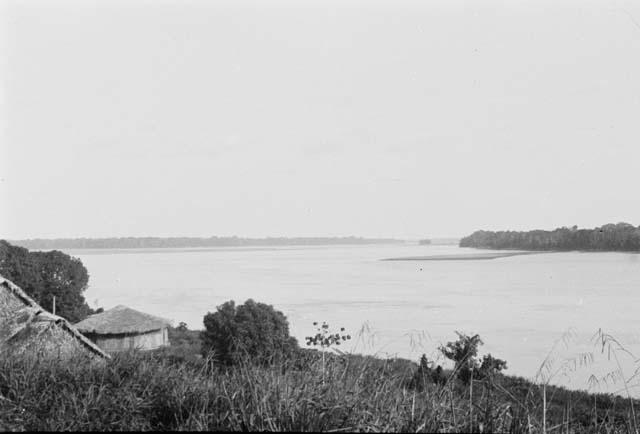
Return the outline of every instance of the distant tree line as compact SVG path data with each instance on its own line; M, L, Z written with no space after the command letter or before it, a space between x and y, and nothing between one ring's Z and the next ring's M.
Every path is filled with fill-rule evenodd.
M70 256L60 251L37 252L31 252L24 248L12 245L0 239L0 275L10 280L20 287L41 306L49 312L53 311L53 302L54 296L56 301L56 314L63 317L72 322L80 321L93 312L87 304L83 295L87 287L89 276L87 270L79 259Z
M350 236L346 237L296 237L292 238L282 237L252 238L228 237L213 236L208 238L188 237L134 237L112 238L71 238L15 240L11 243L27 248L44 250L57 249L85 249L118 248L126 249L133 248L173 248L206 247L262 246L314 245L374 244L399 242L399 240L387 238L366 238Z
M459 247L469 247L489 249L549 250L621 251L640 251L640 227L636 227L630 224L621 222L616 224L609 224L591 229L580 229L576 226L558 228L552 231L536 230L520 232L516 231L478 231L460 240Z

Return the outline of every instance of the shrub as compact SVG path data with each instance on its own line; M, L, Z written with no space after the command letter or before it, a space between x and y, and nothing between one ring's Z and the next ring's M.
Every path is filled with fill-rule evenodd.
M458 377L464 384L468 384L472 376L472 372L478 368L478 363L476 359L479 345L482 345L483 343L479 335L469 336L456 331L458 337L458 341L448 342L445 346L441 346L440 350L445 357L451 360L455 363L455 371Z
M276 310L270 305L258 303L249 298L243 305L236 306L234 301L229 301L218 307L216 312L205 315L204 320L205 329L202 333L202 354L207 357L213 351L213 360L226 365L231 365L248 356L253 362L263 364L272 361L276 358L286 358L298 348L296 339L289 335L289 327L287 319L282 312Z
M481 361L477 359L478 347L483 344L479 335L469 336L456 331L459 340L452 342L448 342L445 346L441 346L440 350L444 356L455 362L455 371L457 378L461 380L464 384L469 384L472 378L478 379L482 379L493 376L508 367L506 361L495 358L490 354L485 355Z

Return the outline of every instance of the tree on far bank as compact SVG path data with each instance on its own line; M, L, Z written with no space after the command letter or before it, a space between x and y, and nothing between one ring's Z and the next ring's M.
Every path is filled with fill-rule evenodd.
M470 235L461 239L459 243L460 247L468 247L492 249L551 250L568 251L573 250L596 251L640 251L640 228L628 223L621 222L616 224L608 224L592 229L578 229L577 224L570 228L564 227L551 231L537 230L519 232L515 231L477 231Z

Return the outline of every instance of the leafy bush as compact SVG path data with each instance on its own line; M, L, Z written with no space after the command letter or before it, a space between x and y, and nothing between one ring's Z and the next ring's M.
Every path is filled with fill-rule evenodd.
M456 331L458 337L458 341L449 342L444 346L440 346L440 350L445 357L451 360L455 363L455 367L454 371L457 377L465 384L469 384L472 378L481 379L499 372L506 368L506 362L500 359L494 358L491 354L485 355L481 362L477 359L478 347L483 344L479 335L469 336Z
M202 343L202 355L207 356L212 352L214 361L231 366L247 356L255 363L266 363L278 358L286 358L298 348L296 339L289 335L289 327L287 319L282 312L276 310L270 305L258 303L249 298L243 305L236 306L234 301L229 301L218 307L216 312L205 315L204 320L205 330L201 333Z
M440 346L440 350L445 357L451 360L455 363L455 371L459 379L466 384L470 381L473 369L477 369L476 357L478 350L478 346L484 344L478 335L469 336L456 331L459 339L457 341L449 342L444 346Z

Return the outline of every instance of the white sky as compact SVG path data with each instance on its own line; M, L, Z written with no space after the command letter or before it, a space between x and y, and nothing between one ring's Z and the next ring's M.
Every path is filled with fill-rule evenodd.
M341 235L410 237L461 236L478 229L535 229L577 224L583 228L621 220L640 225L640 1L563 1L457 2L445 0L417 2L165 2L140 1L114 2L6 2L2 3L2 132L0 152L0 238L144 236L318 236Z

